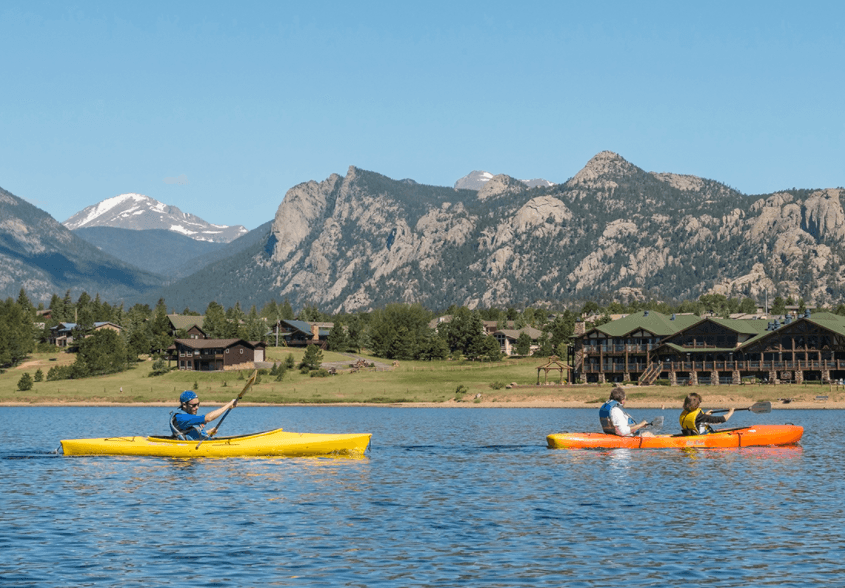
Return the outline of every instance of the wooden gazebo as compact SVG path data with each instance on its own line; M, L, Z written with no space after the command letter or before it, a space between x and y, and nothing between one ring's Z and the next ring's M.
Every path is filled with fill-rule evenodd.
M557 356L550 356L549 361L545 364L537 367L538 376L537 379L537 385L540 385L540 375L541 371L544 372L543 384L548 384L548 373L551 371L559 371L559 384L563 384L563 374L565 370L567 374L567 383L571 383L571 375L573 368L572 366L561 362Z

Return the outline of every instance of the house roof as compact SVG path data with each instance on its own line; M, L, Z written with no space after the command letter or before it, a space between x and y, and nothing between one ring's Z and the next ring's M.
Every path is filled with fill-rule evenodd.
M523 333L527 333L532 340L536 340L542 335L542 331L532 327L528 326L519 329L502 329L498 330L493 334L504 334L507 338L515 340Z
M181 329L188 330L195 325L203 329L204 320L205 316L197 316L173 314L168 314L167 317L170 321L174 329L178 330Z
M174 345L170 347L175 349L175 344L178 343L186 347L194 349L225 348L231 347L239 343L242 343L249 347L255 348L261 346L266 346L265 343L258 341L248 341L241 339L174 339Z
M593 328L578 337L584 337L596 331L603 333L609 336L623 336L637 330L644 330L659 336L669 336L702 320L700 316L685 314L677 314L670 316L654 311L642 311Z

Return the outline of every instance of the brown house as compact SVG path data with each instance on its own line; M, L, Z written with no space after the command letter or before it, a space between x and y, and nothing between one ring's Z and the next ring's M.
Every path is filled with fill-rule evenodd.
M168 350L168 360L174 360L179 370L200 371L218 371L242 369L253 369L256 362L264 361L265 343L258 341L251 342L240 339L176 339L173 344Z

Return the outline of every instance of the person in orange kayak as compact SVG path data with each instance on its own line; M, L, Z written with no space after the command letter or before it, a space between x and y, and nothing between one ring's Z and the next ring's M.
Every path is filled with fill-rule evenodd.
M190 390L186 390L180 396L180 408L184 413L172 413L170 424L173 435L180 439L190 439L197 440L208 439L216 433L216 427L208 431L204 430L206 424L216 419L238 404L236 398L225 405L205 415L197 415L200 402L196 394Z
M735 409L731 408L724 416L716 416L712 415L712 411L703 412L700 408L702 398L698 393L692 392L684 399L684 407L679 419L683 435L701 435L715 432L709 425L712 424L726 422L733 414Z
M611 391L609 400L600 407L599 416L603 432L609 434L627 437L633 436L652 437L653 433L641 430L649 424L646 420L638 423L629 415L622 410L626 399L626 393L624 389L620 387L615 387Z

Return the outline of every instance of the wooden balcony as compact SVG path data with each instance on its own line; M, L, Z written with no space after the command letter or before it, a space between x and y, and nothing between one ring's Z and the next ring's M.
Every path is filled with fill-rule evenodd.
M800 360L798 361L733 361L705 362L663 362L661 371L673 372L711 372L715 371L726 372L732 371L749 372L788 371L818 371L825 370L836 371L845 370L845 360L824 360L820 361ZM585 364L578 370L582 373L621 373L625 372L638 373L645 371L648 365L643 362L629 362L627 366L623 363Z

